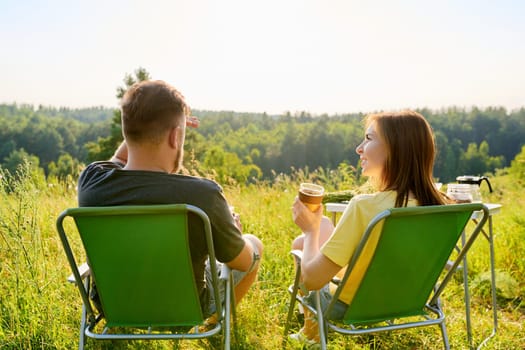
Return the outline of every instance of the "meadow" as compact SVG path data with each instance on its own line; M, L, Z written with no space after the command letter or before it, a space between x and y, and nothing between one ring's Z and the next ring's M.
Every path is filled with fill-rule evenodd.
M0 349L72 349L77 347L81 303L77 289L65 281L70 272L55 227L56 216L66 208L76 206L75 181L47 182L28 173L21 173L16 181L2 177L0 191ZM320 181L318 175L299 172L293 176L276 175L273 181L246 185L229 185L224 187L226 197L240 215L245 232L257 234L266 245L258 280L247 296L237 307L238 341L234 344L233 349L283 349L282 336L289 298L286 288L292 282L294 270L289 250L292 240L299 233L292 221L290 208L299 182L306 180ZM508 175L501 174L491 178L495 191L491 194L483 192L485 201L503 204L502 212L494 217L496 264L498 271L498 305L499 327L497 335L486 344L485 349L525 349L525 258L525 200L521 184ZM477 344L490 333L492 323L488 273L489 250L487 242L479 238L469 255L469 277L472 293L473 331L474 340ZM329 339L330 349L442 349L438 327L347 338L331 334ZM443 301L452 349L467 349L462 281L460 273L444 293ZM88 339L88 349L213 349L218 344L214 341L130 342L95 341ZM329 191L352 186L351 182L330 183L327 177L323 180ZM297 345L287 342L284 349L298 349ZM297 329L301 326L296 321L291 328ZM75 249L80 249L78 240Z

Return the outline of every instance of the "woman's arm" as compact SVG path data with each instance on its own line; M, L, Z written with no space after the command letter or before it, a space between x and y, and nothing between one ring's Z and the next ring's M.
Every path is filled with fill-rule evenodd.
M308 290L317 290L321 288L325 285L340 271L342 267L333 262L324 255L317 249L317 253L313 257L305 258L304 253L301 262L301 270L303 283ZM305 240L305 247L308 245L307 240Z
M319 289L329 282L342 267L336 264L322 254L319 250L319 245L320 225L322 217L322 206L318 208L315 212L311 212L297 197L293 207L293 215L294 221L304 233L303 253L303 257L301 261L301 271L303 283L307 289L312 290Z

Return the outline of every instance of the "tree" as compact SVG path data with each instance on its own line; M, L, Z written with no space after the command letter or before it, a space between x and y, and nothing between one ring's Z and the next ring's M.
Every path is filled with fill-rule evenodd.
M43 179L44 177L43 169L39 167L40 160L37 156L27 153L23 148L12 151L5 159L3 163L2 168L8 171L8 172L14 179L18 178L20 172L26 173L31 176L35 179Z
M115 109L113 115L110 136L103 138L99 138L97 142L90 142L85 145L88 153L88 161L92 161L109 159L123 140L121 125L121 109ZM150 75L145 68L140 67L134 71L134 76L130 74L126 74L123 80L125 87L117 87L117 92L116 97L120 100L131 86L137 82L146 81L151 79Z
M57 163L51 162L48 167L49 171L49 176L53 176L61 180L65 180L69 177L76 178L79 174L79 170L80 166L79 162L75 159L68 153L63 153L58 159Z
M503 156L493 157L489 156L489 146L487 142L483 141L478 148L475 143L470 143L466 152L461 156L461 160L460 164L464 174L478 175L483 174L487 172L492 171L497 168L501 168L504 164L504 160Z
M454 139L450 140L442 131L436 131L435 136L437 149L437 153L434 168L434 175L438 178L440 182L446 182L455 181L456 176L461 175L460 165L461 163L460 158L463 153L460 140Z
M519 180L524 181L525 179L525 145L521 147L521 152L517 155L516 156L514 160L512 160L511 165L509 169L509 173L513 175Z
M4 143L0 145L0 159L4 159L5 157L9 156L9 154L15 150L16 150L16 143L13 139L9 139L8 141L2 142ZM2 137L3 140L7 140L9 138L6 137Z
M243 164L242 160L234 153L230 152L226 152L221 148L217 146L211 148L206 152L204 160L204 166L210 174L215 174L215 180L221 183L231 183L235 181L239 183L245 183L252 178L259 179L262 173L260 169L255 164Z

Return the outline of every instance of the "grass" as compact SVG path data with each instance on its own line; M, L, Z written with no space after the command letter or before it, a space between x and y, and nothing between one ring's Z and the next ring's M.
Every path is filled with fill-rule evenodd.
M59 184L36 180L27 174L15 182L3 175L0 190L0 349L69 349L77 347L79 318L81 305L77 290L64 280L70 272L54 226L57 215L65 208L76 206L76 194L73 182ZM240 214L245 232L257 234L265 243L265 252L258 280L250 292L237 308L239 337L234 349L281 349L283 328L289 299L285 286L291 283L294 271L289 251L292 240L299 233L292 221L290 208L295 196L298 182L311 175L303 174L302 178L277 177L272 184L262 183L245 186L225 187L226 197ZM503 204L502 213L494 217L496 260L499 288L498 308L499 326L497 335L487 343L485 349L517 349L525 347L525 307L523 300L525 293L525 199L520 185L506 175L491 178L495 192L491 194L484 193L486 200ZM439 329L435 327L351 338L330 334L330 349L442 349ZM472 288L473 336L477 344L491 331L491 302L486 275L488 268L488 244L479 239L469 256L469 277ZM444 294L443 300L451 346L455 349L467 349L462 284L460 275ZM116 342L87 340L90 349L214 349L218 341L183 342ZM286 343L284 349L296 349L293 344ZM344 183L330 186L344 188ZM297 330L300 324L295 322L292 327Z

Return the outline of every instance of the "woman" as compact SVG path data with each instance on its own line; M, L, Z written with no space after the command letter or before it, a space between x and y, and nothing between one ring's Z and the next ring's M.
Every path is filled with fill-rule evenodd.
M377 192L353 197L335 228L330 224L328 218L322 216L322 207L312 213L297 197L292 208L294 221L304 233L293 242L292 249L303 249L301 264L302 281L308 290L321 289L321 302L326 308L336 287L328 282L336 275L342 275L346 266L370 220L381 211L394 207L437 205L446 204L446 198L435 188L432 175L435 153L434 137L430 126L421 114L411 111L371 114L365 118L365 136L363 142L355 148L360 157L362 175L367 176ZM335 319L342 318L367 267L378 239L378 235L373 235L371 244L366 247L358 265L351 274L330 318ZM315 320L305 309L305 324L299 333L291 335L292 338L310 344L319 342L318 329Z

